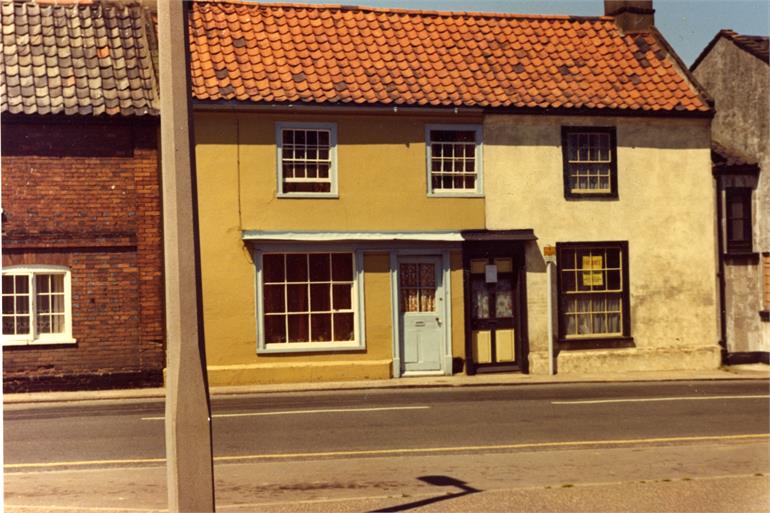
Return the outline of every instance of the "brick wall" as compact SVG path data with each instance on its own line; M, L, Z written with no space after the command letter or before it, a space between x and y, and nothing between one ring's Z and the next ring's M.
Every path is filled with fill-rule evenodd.
M162 227L157 144L157 125L156 121L31 119L3 116L2 131L3 265L34 264L66 265L71 271L74 346L37 346L5 347L3 353L4 381L21 378L31 379L90 375L114 375L147 372L159 376L164 364L163 322Z

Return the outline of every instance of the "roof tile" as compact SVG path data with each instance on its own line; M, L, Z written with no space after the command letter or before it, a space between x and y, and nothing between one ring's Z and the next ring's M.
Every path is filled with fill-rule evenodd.
M33 2L17 2L2 0L0 8L3 39L3 59L0 59L0 85L8 85L6 94L0 95L0 112L35 114L67 114L98 115L104 112L117 115L157 114L159 109L157 82L153 66L152 55L146 32L150 27L149 18L143 8L136 4L107 3L40 5ZM105 99L117 98L120 90L128 87L135 87L127 102L104 107ZM119 78L138 72L151 79L135 82Z
M610 17L582 18L400 10L357 7L238 3L199 1L193 4L189 23L193 97L203 101L236 100L255 102L364 103L443 106L604 108L636 110L711 111L707 101L694 88L654 33L622 35ZM229 60L226 69L210 65L237 50L237 59Z

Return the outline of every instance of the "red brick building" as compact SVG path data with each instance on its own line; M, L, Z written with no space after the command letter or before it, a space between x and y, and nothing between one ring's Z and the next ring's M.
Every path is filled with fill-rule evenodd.
M2 325L4 387L5 391L150 385L161 383L164 355L162 229L158 127L157 48L147 12L141 6L112 4L57 5L2 1L3 52L0 68L2 139Z

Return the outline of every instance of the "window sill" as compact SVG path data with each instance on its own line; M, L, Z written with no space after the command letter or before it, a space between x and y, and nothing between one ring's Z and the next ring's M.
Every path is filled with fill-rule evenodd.
M590 201L594 200L605 201L612 201L619 200L619 197L617 193L608 193L586 194L576 194L567 192L569 193L565 193L565 199L568 201Z
M748 263L750 264L759 262L759 253L755 252L747 251L729 251L723 254L724 259L731 262L740 263Z
M635 347L633 337L614 337L610 338L569 339L559 340L558 346L560 350L577 350L600 349L609 349L628 348Z
M426 195L430 198L484 198L484 193L471 192L453 193L435 192L431 192Z
M21 340L3 340L2 343L3 347L18 347L60 345L75 345L78 340L71 338L58 338L56 339L39 339L31 340L27 339Z
M257 349L257 354L281 354L304 353L334 352L347 351L360 351L365 350L365 345L359 342L343 343L325 343L315 342L313 343L289 343L267 344Z
M281 199L339 199L339 193L280 193L276 195L276 198Z

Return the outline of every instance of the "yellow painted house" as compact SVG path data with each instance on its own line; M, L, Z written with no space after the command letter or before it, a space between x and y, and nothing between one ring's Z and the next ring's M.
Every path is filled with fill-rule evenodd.
M210 384L215 385L403 377L491 371L548 372L549 353L579 372L590 368L590 352L599 349L615 369L667 365L649 351L663 349L667 363L687 352L689 366L718 366L712 216L708 131L713 109L642 10L623 7L641 2L607 2L613 16L582 18L390 10L358 7L192 2L189 20L205 336ZM700 229L699 256L677 280L687 302L692 301L699 320L667 336L678 320L660 310L689 307L669 294L651 291L687 249L680 238ZM557 260L551 299L545 291L545 271L552 252ZM680 234L655 243L656 230L667 223ZM547 309L552 312L554 349L548 345Z

